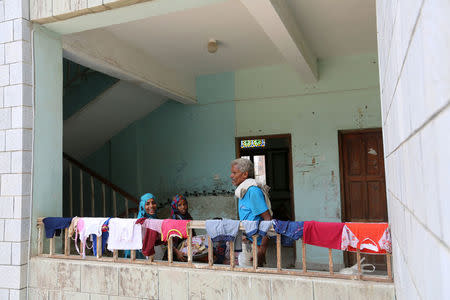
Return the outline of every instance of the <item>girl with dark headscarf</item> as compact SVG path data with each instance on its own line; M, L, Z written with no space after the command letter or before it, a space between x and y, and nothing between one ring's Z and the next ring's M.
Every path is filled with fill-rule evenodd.
M192 216L189 214L188 209L188 203L186 199L183 195L177 194L173 197L171 204L171 215L172 219L179 220L193 220ZM185 261L185 259L182 252L178 250L178 246L183 240L179 238L175 237L174 239L173 237L174 248L174 252L179 261ZM195 231L193 231L193 235L195 236Z
M173 197L171 204L171 213L172 219L185 220L191 220L193 219L191 215L189 214L188 209L188 203L186 199L183 195L178 194Z

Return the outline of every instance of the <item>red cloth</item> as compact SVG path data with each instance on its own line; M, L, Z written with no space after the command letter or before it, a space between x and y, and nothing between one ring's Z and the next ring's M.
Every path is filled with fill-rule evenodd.
M344 226L344 223L325 222L309 221L305 221L303 231L303 241L307 244L340 250L341 248L342 230Z
M161 239L161 235L157 232L153 230L149 229L145 229L145 235L143 240L143 244L142 253L146 256L151 256L155 254L154 246L156 246L162 244Z
M184 239L188 237L188 233L187 226L190 221L191 220L183 220L165 219L162 224L161 227L161 235L162 241L167 241L170 236L176 236Z
M358 240L356 247L348 246L347 251L352 251L356 252L359 247L362 253L377 253L379 254L386 253L386 250L390 251L391 244L390 237L388 230L388 223L354 223L350 222L345 224ZM367 248L374 248L372 250Z
M137 219L135 223L136 224L141 224L142 225L147 218L143 217L138 219Z

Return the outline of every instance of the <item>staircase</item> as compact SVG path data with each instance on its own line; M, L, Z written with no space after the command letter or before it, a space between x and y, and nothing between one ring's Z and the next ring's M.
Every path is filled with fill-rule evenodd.
M81 161L97 150L114 136L134 122L144 117L166 101L166 97L147 90L133 83L117 79L67 60L64 60L64 85L63 114L64 124L63 129L64 147L63 151Z
M63 63L63 119L67 120L73 115L110 88L120 80L118 79L83 66L64 58Z
M64 177L64 197L63 208L64 216L69 217L79 216L80 217L136 217L137 215L139 202L137 198L133 196L94 171L84 165L66 153L63 153L64 164L66 172Z

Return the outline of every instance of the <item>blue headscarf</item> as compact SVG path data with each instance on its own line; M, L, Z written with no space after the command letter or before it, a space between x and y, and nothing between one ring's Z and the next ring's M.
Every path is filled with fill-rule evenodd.
M150 193L147 193L142 196L141 195L141 200L139 206L139 210L137 218L150 218L155 219L157 218L156 213L152 215L148 214L145 209L145 205L149 199L155 199L154 195Z

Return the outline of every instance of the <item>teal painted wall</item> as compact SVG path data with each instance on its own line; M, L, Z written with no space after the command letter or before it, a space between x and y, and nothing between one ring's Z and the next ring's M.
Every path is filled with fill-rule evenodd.
M197 79L197 85L198 105L184 105L174 102L168 102L139 123L140 136L144 137L141 141L143 157L142 183L144 188L159 194L161 198L166 199L178 192L210 191L215 190L230 190L228 175L228 164L234 156L235 110L233 101L234 95L234 73L223 73L216 75L202 76Z
M62 44L59 36L36 25L34 33L34 43L35 85L34 122L33 167L32 204L32 224L36 224L36 218L44 216L62 216L62 210L62 131L63 127L62 110ZM36 226L31 226L33 235L32 242L32 250L34 255L37 249Z
M222 190L231 191L232 187L229 178L229 163L234 157L235 116L234 95L234 73L223 73L214 75L201 76L197 78L197 84L198 105L184 105L174 101L169 101L142 119L135 122L110 140L111 154L111 166L105 166L108 160L99 153L103 148L90 156L85 162L88 166L99 171L109 169L111 176L111 181L130 193L137 196L147 192L152 192L157 196L159 203L164 203L176 193L195 192Z
M238 136L244 136L288 133L292 135L293 178L294 184L295 214L297 220L341 221L338 134L338 130L381 127L381 119L379 95L377 61L376 55L364 55L360 56L333 58L319 61L320 81L313 85L304 85L294 71L285 65L270 66L236 72L236 131ZM308 246L308 262L326 262L327 250ZM336 263L342 262L342 253L335 253ZM299 250L297 257L301 258Z

